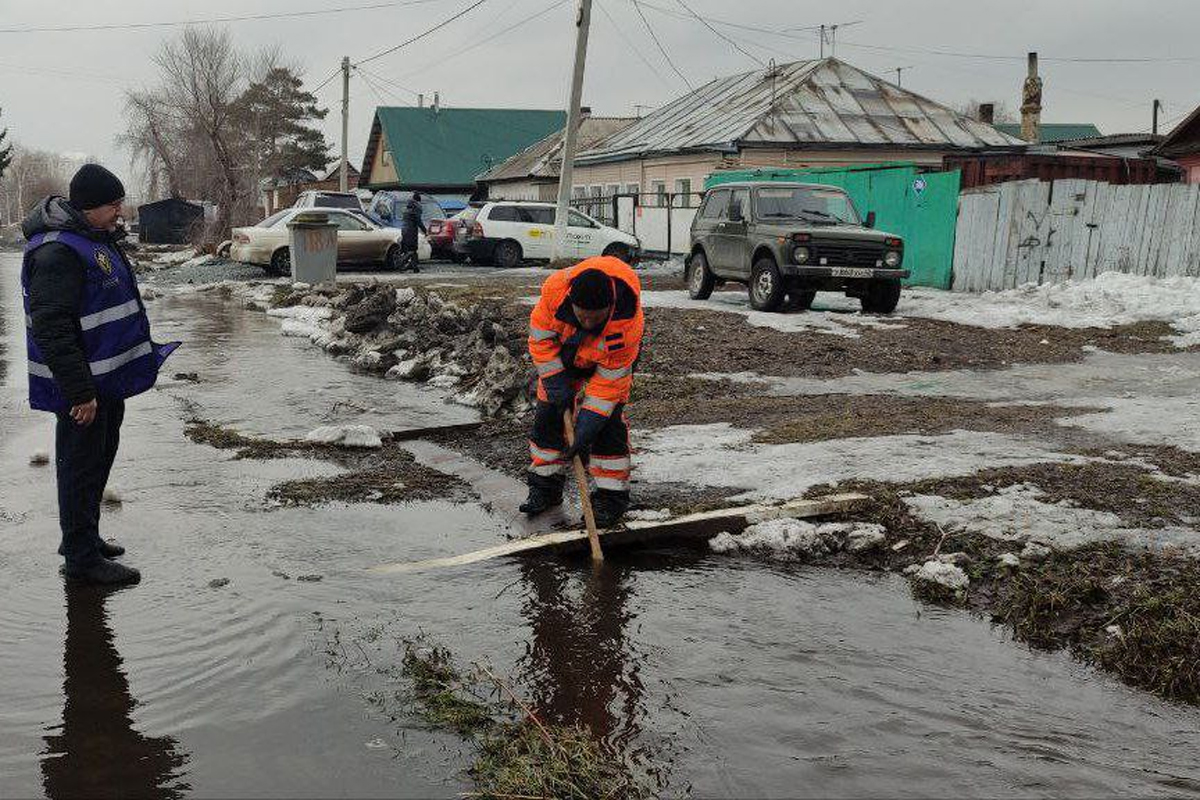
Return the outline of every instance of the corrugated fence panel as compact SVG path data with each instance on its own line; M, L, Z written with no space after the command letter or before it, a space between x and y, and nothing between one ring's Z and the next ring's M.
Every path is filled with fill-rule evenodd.
M1010 182L964 192L960 197L954 251L953 288L958 291L1006 290L1027 283L1049 283L1090 278L1108 270L1150 276L1200 275L1200 184L1115 185L1079 179L1065 179L1051 183L1032 180Z

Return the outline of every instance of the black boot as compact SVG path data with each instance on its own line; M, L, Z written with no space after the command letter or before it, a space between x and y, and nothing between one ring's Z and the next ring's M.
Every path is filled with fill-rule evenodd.
M113 586L137 584L140 580L140 571L105 558L104 558L85 568L78 570L63 569L62 574L72 583Z
M544 480L541 476L531 476L528 496L525 502L519 507L520 511L531 517L535 516L563 503L563 486L561 482Z
M609 528L618 524L628 509L630 502L629 493L602 489L591 494L591 502L595 521L598 528Z
M119 557L125 554L125 548L113 540L102 540L99 550L102 556L110 559ZM63 556L64 552L61 544L58 550L58 555Z

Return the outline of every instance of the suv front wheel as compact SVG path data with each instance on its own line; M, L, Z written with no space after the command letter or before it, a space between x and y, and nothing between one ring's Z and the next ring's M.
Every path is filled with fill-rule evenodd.
M897 305L901 292L901 284L899 280L877 280L871 282L866 292L861 298L862 311L866 313L889 314L893 312Z
M703 251L697 251L689 261L687 277L687 285L690 298L696 300L704 300L709 298L713 292L715 281L714 277L708 266L706 256Z
M768 256L764 256L754 263L751 273L749 288L749 298L751 307L756 310L770 312L778 310L783 301L785 293L785 287L782 277L774 260Z

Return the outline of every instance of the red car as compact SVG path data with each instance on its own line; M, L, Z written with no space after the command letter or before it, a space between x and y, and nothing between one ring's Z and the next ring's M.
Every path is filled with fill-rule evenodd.
M463 263L466 259L465 254L455 252L454 247L455 237L458 227L464 224L463 220L454 217L450 218L430 220L427 224L427 237L432 250L433 258L445 258L450 259L456 263Z

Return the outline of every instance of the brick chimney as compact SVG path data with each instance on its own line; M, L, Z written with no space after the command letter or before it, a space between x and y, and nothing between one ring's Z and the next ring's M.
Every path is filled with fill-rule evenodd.
M1023 89L1021 111L1022 117L1021 138L1028 142L1035 143L1040 142L1040 116L1042 109L1042 80L1038 75L1038 57L1036 52L1029 52L1028 58L1027 76L1024 83Z
M979 103L977 111L978 121L986 123L990 125L994 123L995 103Z

